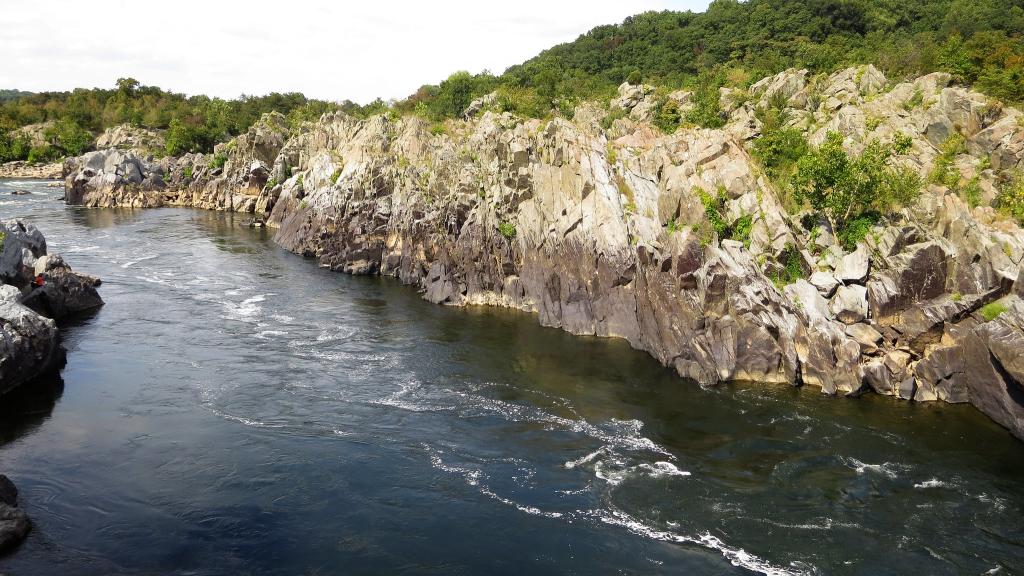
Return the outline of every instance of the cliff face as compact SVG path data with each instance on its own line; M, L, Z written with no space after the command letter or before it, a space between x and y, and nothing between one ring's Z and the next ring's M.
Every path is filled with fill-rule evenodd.
M277 229L276 241L291 251L318 257L323 265L349 273L390 275L420 288L427 300L454 305L501 305L538 313L540 323L580 334L621 337L702 384L733 380L805 383L831 394L879 393L920 401L970 402L1024 439L1024 318L1024 232L989 208L1000 179L1022 166L1024 143L1021 113L962 88L948 86L949 78L938 73L888 88L885 77L870 66L816 79L792 70L754 84L746 96L724 89L720 101L730 117L722 130L684 128L665 136L648 124L656 108L652 89L624 85L611 108L622 109L608 130L600 125L607 112L591 103L578 107L573 120L526 121L493 112L446 125L446 133L435 135L421 119L377 117L362 121L336 113L292 132L279 116L268 115L247 133L209 155L150 162L124 152L100 151L68 163L68 201L93 206L150 206L174 204L252 213ZM966 152L954 156L952 165L982 196L976 209L944 186L930 186L918 201L874 228L854 251L845 251L825 228L806 228L791 214L746 147L763 130L755 110L780 103L813 144L822 142L828 130L841 132L854 153L872 139L888 141L900 133L913 137L911 150L897 161L924 175L931 171L945 142L956 133L966 140ZM741 241L718 238L709 225L703 197L717 195L721 220L750 229ZM795 260L805 278L783 287L776 281ZM685 110L691 95L679 91L668 96Z

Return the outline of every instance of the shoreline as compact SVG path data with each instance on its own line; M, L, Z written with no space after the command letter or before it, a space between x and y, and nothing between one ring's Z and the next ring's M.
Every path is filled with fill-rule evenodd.
M23 161L15 161L0 164L0 179L22 179L45 180L61 180L63 177L63 162L59 162L47 164L41 164L37 163L33 164Z

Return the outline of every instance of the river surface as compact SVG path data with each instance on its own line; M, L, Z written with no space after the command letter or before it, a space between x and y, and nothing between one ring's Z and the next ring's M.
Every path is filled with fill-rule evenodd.
M242 227L233 215L184 209L90 210L63 206L60 191L37 182L0 182L0 218L19 216L36 224L76 270L102 276L105 307L62 327L69 359L60 379L0 399L0 470L16 482L35 529L20 550L0 560L0 572L21 575L410 574L1024 574L1024 445L968 406L913 404L869 395L858 399L828 398L812 389L751 385L700 389L619 340L581 337L538 326L530 314L490 308L462 309L432 305L393 279L353 277L325 270L274 245L269 232ZM10 189L30 190L31 196L10 196Z

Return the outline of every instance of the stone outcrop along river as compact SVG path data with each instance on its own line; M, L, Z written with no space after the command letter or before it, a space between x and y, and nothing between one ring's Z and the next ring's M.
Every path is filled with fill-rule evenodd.
M418 287L429 301L455 305L500 305L537 313L539 322L575 333L625 338L683 376L707 385L722 381L750 380L818 386L826 393L853 395L870 391L913 401L969 402L1024 439L1024 232L990 207L1000 183L1024 164L1024 114L934 74L894 85L871 65L814 78L793 69L758 82L744 95L723 88L720 98L729 120L723 129L684 128L666 136L650 125L655 95L650 87L623 85L610 106L616 119L605 129L607 110L591 103L578 106L572 119L522 120L477 102L469 120L449 122L441 135L419 118L374 117L363 121L336 113L291 130L280 115L268 115L247 132L212 153L154 160L129 150L100 150L66 163L66 201L92 207L178 205L246 213L276 229L276 241L291 251L319 258L322 265L347 273L388 275ZM919 199L874 228L854 251L844 250L825 227L805 228L801 214L787 214L779 193L747 150L761 130L756 108L780 104L813 144L821 143L828 131L840 131L850 152L903 133L913 138L911 150L896 160L922 174L930 173L946 140L958 133L967 143L952 165L981 197L975 208L948 187L929 185ZM727 222L750 221L747 242L716 238L706 220L701 192L724 195L722 213ZM796 257L805 277L781 288L772 280ZM685 111L691 95L679 91L670 95Z
M103 303L95 288L101 283L99 279L74 272L59 254L49 254L44 235L34 225L18 220L0 221L0 396L19 386L29 384L39 376L60 367L64 357L55 320L97 307ZM36 277L42 277L44 282L41 286L34 284Z

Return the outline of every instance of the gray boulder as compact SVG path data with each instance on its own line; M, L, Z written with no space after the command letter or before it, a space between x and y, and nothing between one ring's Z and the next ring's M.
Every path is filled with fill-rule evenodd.
M1 248L0 255L0 282L22 287L29 282L33 276L33 270L37 259L47 254L47 249L45 237L34 225L18 220L9 220L0 222L0 233L3 237L0 243Z
M854 324L863 321L868 315L867 288L857 285L839 287L830 304L830 309L833 315L842 322L846 324Z
M839 280L845 283L861 283L868 277L870 259L867 248L861 243L855 251L843 257L835 275Z
M839 281L830 273L821 271L817 271L812 273L808 280L824 297L828 298L832 296L839 285Z
M11 550L23 541L31 529L31 524L27 515L17 507L17 490L13 483L4 475L0 475L0 554Z
M35 378L39 375L55 368L63 358L63 352L59 346L57 328L55 322L14 301L9 287L5 287L0 297L0 395Z

